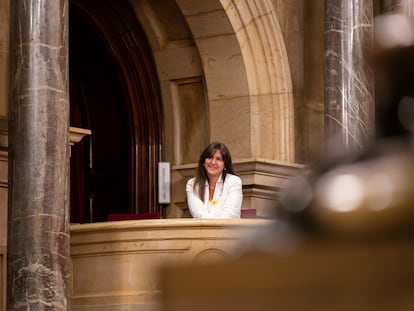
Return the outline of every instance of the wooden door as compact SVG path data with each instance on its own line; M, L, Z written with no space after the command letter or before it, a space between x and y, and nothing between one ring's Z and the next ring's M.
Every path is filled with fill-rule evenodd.
M112 213L128 213L161 212L156 200L157 194L156 166L161 157L162 137L162 113L158 82L151 52L144 33L127 1L118 1L71 0L70 5L70 19L69 26L70 42L69 47L71 126L91 129L93 134L72 147L71 164L71 222L88 222L105 221L107 216Z

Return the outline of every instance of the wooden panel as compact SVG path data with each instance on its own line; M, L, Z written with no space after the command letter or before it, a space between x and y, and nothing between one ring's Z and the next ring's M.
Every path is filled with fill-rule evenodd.
M6 268L6 260L7 256L6 247L2 246L0 246L0 311L6 311L6 289L7 285L6 280L7 273Z

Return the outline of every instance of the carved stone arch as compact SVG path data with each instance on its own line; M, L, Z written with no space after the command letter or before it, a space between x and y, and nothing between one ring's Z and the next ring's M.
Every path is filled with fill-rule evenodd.
M195 64L186 64L187 71L181 76L165 67L163 60L169 52L168 45L173 42L176 54L179 39L175 42L168 37L161 13L173 8L169 1L156 3L165 6L158 11L148 0L132 1L133 6L149 37L158 68L160 79L169 83L175 79L186 78L200 74L203 78L208 106L205 116L210 137L206 140L224 140L228 142L235 158L262 158L290 162L294 162L295 152L294 125L294 109L290 69L285 44L273 3L269 0L259 1L239 1L215 0L197 4L187 1L175 1L183 17L185 25L180 21L175 21L174 32L181 35L181 44L188 37L196 43L196 53L188 53L193 42L189 42L186 52L180 51L179 58L180 62L184 59L201 60L202 72L198 73ZM163 93L165 109L172 109L170 116L174 116L174 101L169 102L172 95L164 87ZM166 126L176 127L180 120L170 120L166 119ZM186 142L174 141L178 135L168 140L174 145ZM175 153L184 151L176 146Z
M209 142L210 137L209 120L209 112L203 71L200 56L198 52L190 29L175 0L154 1L150 0L130 0L131 5L148 38L153 54L161 87L161 91L164 113L164 125L167 130L164 135L165 143L165 156L174 165L178 165L197 162L199 154ZM197 6L203 2L193 2Z
M127 0L99 1L71 0L70 4L87 20L105 45L106 52L110 55L122 89L122 98L119 99L120 103L125 105L128 131L128 149L129 175L128 188L128 212L138 213L160 211L160 207L157 203L157 184L156 175L157 164L162 157L163 135L163 114L158 80L152 55L148 45L147 39ZM112 143L108 141L108 149Z
M294 162L294 113L291 76L285 45L273 4L271 0L255 1L239 1L218 0L205 2L199 7L188 1L176 1L186 19L196 43L202 61L210 108L210 117L211 139L219 139L225 134L231 146L232 154L238 158L264 158L290 162ZM240 136L250 138L239 141ZM227 117L223 123L223 114ZM233 136L234 142L228 139Z

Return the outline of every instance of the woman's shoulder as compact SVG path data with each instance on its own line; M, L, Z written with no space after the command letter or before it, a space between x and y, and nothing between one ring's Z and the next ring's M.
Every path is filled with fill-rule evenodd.
M195 178L193 177L194 178L189 178L191 179L187 180L186 185L186 191L189 192L187 191L191 191L193 190Z
M187 185L193 185L195 181L195 177L193 177L187 180Z
M228 173L225 178L225 181L228 181L230 183L238 183L240 182L241 184L241 178L236 175Z

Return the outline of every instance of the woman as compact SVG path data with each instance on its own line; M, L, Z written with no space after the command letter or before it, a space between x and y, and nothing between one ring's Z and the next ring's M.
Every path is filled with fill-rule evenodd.
M241 179L234 174L230 152L224 144L219 142L213 142L203 151L199 159L196 177L192 178L186 184L187 200L190 212L194 218L240 218L241 207L243 196Z

